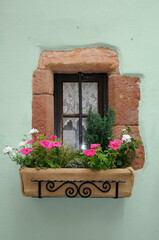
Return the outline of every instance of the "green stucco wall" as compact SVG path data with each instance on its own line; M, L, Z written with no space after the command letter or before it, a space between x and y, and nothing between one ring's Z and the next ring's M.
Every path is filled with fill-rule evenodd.
M0 137L1 151L6 145L16 146L22 138L23 134L28 132L31 128L32 75L37 66L39 56L42 50L66 50L78 48L97 46L109 47L116 50L119 55L121 74L141 77L141 98L139 112L140 131L144 143L146 155L146 161L143 169L136 171L135 183L132 197L127 199L36 199L22 197L18 166L10 161L8 157L0 153L0 240L41 240L45 239L66 240L101 240L105 239L112 240L159 240L159 161L157 152L159 139L159 62L158 58L159 52L159 0L55 0L0 0L0 123Z

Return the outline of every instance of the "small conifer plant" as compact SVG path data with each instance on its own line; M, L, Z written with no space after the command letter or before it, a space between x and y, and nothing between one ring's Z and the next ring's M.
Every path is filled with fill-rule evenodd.
M86 130L85 141L88 149L92 143L99 143L103 151L107 149L110 143L110 139L111 141L113 137L113 128L115 121L115 112L113 108L109 106L103 118L101 117L99 113L93 113L92 106L90 106L86 119Z

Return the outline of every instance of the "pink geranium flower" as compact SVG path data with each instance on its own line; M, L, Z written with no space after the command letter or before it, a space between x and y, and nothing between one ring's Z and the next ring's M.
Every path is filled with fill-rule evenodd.
M95 148L100 147L100 144L92 144L90 145L91 149Z
M53 140L57 138L57 136L55 135L51 137L50 136L49 140Z
M33 140L28 141L26 144L32 143L36 141L32 139Z
M28 154L33 151L34 148L28 149L29 148L24 148L19 151L20 152L23 154Z
M52 147L51 143L47 140L42 140L41 142L40 140L40 145L46 148L47 148L47 149Z
M110 141L110 148L114 149L112 150L117 150L121 144L122 143L121 140L116 139L112 141Z
M89 150L85 150L84 153L85 156L94 156L97 151L98 150L91 149Z
M61 142L57 141L53 141L55 142L51 143L52 147L61 147Z
M35 140L37 141L38 140L38 136L42 135L40 134L39 134L35 136Z

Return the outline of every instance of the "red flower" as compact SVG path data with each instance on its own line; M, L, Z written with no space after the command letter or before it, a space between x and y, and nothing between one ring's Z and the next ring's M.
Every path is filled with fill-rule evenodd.
M100 147L100 144L92 144L90 145L91 149L95 148Z
M28 141L26 144L32 143L36 141L32 139L33 140Z
M53 141L55 142L51 143L52 147L61 147L61 142L57 141Z
M28 149L29 148L24 148L19 151L20 152L23 154L28 154L32 151L33 151L34 148Z
M110 141L110 148L114 149L112 150L117 150L121 144L122 142L120 140L116 139L112 141Z
M89 150L85 150L84 153L85 156L94 156L97 151L98 150L91 149Z
M55 135L51 137L50 136L49 140L53 140L57 138L57 136Z

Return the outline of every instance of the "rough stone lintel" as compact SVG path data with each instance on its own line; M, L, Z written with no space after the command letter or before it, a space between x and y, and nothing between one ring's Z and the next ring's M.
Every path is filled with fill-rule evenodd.
M38 67L40 69L51 69L55 73L75 73L79 72L88 73L114 73L112 72L117 73L119 72L119 63L118 56L116 52L110 49L106 48L99 47L93 47L95 48L78 49L67 51L43 51L41 55L40 55Z

